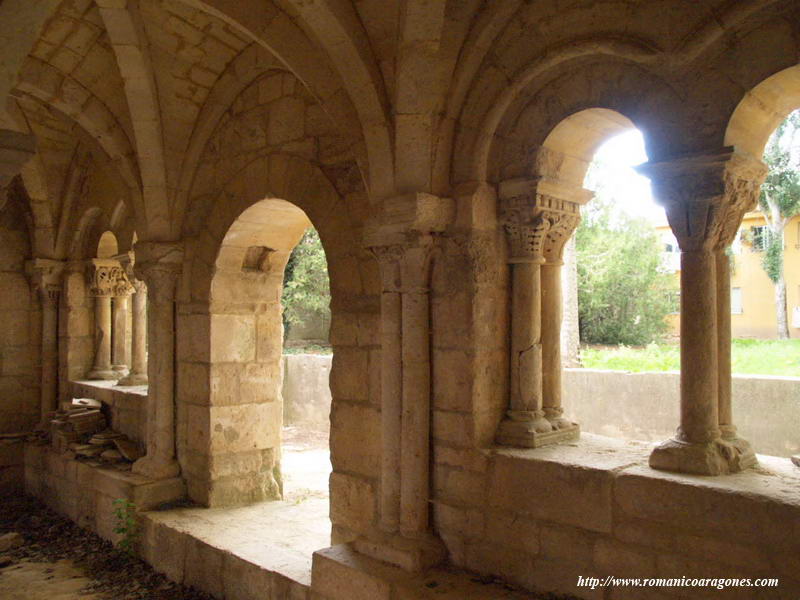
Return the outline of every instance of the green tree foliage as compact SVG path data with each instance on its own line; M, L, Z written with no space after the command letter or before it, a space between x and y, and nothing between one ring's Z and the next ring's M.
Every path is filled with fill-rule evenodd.
M651 223L646 220L634 218L614 209L614 200L598 193L597 197L586 207L583 220L576 233L578 278L579 322L581 340L588 343L609 344L644 345L653 341L667 330L666 315L676 309L676 286L674 278L660 269L662 244Z
M761 189L759 207L767 223L768 231L762 259L762 267L775 286L775 297L778 337L784 339L789 337L783 260L784 248L784 231L789 221L800 212L800 111L796 111L780 124L768 141L764 156L769 172Z
M326 257L317 231L313 228L309 228L292 252L284 273L283 297L282 298L284 325L288 327L315 315L324 318L330 318L330 291Z

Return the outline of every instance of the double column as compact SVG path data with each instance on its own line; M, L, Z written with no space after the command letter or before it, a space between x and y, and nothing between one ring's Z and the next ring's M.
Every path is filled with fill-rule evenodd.
M656 199L664 206L670 226L681 248L681 353L680 424L676 436L655 448L650 458L651 467L664 470L711 475L737 472L755 464L756 460L750 444L736 435L731 406L730 317L730 269L726 250L733 240L745 213L755 208L761 183L766 174L766 167L759 161L735 154L730 148L712 155L694 155L663 162L643 164L638 170L650 178Z
M117 383L118 386L138 386L147 385L147 323L146 319L147 289L146 285L135 277L134 270L134 256L132 252L127 255L123 266L132 286L132 298L130 302L126 296L126 313L129 302L132 304L131 333L130 345L125 335L123 350L130 348L130 368L128 374Z
M445 555L444 546L430 528L431 352L430 299L429 283L433 259L437 250L434 232L441 231L453 216L453 201L426 194L410 194L385 201L386 212L382 221L368 230L366 244L378 258L382 280L381 307L381 407L382 451L379 530L354 542L355 549L372 557L392 563L410 571L419 571L442 560Z
M147 362L148 389L147 404L146 455L133 464L133 471L155 480L175 477L181 472L176 458L175 438L174 373L175 333L175 298L177 282L181 272L183 257L182 247L179 243L139 241L135 246L136 259L134 270L136 277L147 285L147 338L150 350Z
M579 435L579 426L563 417L561 402L561 358L560 339L562 308L561 277L562 255L564 246L580 220L579 206L588 199L587 193L544 178L506 181L502 183L499 192L500 217L509 243L509 260L511 272L511 309L509 409L499 427L496 438L498 444L533 448L576 439Z
M41 374L40 409L42 419L48 413L57 409L58 365L58 321L59 303L62 286L62 276L65 265L63 261L39 258L29 261L26 265L26 270L41 302Z
M130 285L124 272L118 261L113 259L90 259L87 265L87 277L90 294L95 298L95 356L93 368L88 375L88 379L103 380L117 380L125 373L112 369L112 332L115 325L112 321L112 299L129 294ZM124 331L124 321L121 325Z
M117 386L139 386L148 384L147 369L147 289L145 283L133 278L132 283L134 290L132 297L132 328L131 351L131 364L129 374L118 382Z

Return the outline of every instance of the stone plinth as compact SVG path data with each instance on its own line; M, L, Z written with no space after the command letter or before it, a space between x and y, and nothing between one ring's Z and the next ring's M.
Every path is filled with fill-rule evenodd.
M41 500L52 509L108 540L116 542L118 537L113 530L116 526L116 519L114 515L114 499L125 499L135 504L137 511L153 510L164 504L178 500L185 496L185 486L183 480L179 478L152 480L139 475L110 468L93 467L55 452L49 447L26 444L24 454L25 492Z

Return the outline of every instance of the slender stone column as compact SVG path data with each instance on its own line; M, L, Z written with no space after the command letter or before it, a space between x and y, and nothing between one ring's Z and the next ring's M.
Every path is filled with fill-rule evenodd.
M402 389L400 530L403 535L413 538L428 534L429 518L430 410L431 368L430 355L430 310L429 287L430 247L424 246L406 249L402 267L403 287L402 301Z
M132 284L136 292L132 296L132 331L131 354L131 366L130 373L118 382L118 386L134 386L147 385L147 323L146 318L147 290L145 284L138 280L134 280Z
M114 294L112 308L113 327L112 332L112 370L118 374L118 378L126 377L129 372L126 355L128 348L128 340L127 329L129 297L133 291L128 275L130 268L130 254L126 253L115 257L120 263L121 270L114 287Z
M399 527L400 511L400 474L402 402L401 305L399 261L403 251L397 246L372 248L379 261L382 280L381 307L381 423L382 434L380 518L381 528L388 533L396 533Z
M431 343L429 277L432 259L436 246L434 233L443 231L455 216L453 200L422 193L412 193L383 201L384 209L380 219L372 222L365 231L365 246L372 249L380 261L382 281L381 316L381 408L382 454L380 503L381 511L378 526L353 541L353 548L358 552L413 572L419 572L443 560L446 555L445 546L430 528L431 398Z
M95 299L95 355L94 366L88 375L88 379L107 380L117 380L121 375L111 369L111 348L112 326L111 299L114 294L115 287L122 271L117 261L109 259L91 259L87 266L87 275L90 293Z
M544 246L545 263L542 267L542 310L543 376L543 405L546 419L550 422L554 430L564 432L571 431L576 439L579 434L578 425L563 417L562 398L562 379L561 334L563 311L562 279L563 253L566 246L580 220L580 210L577 202L550 197L546 203L545 213L552 223Z
M135 247L137 260L134 268L136 276L145 282L148 290L147 323L147 336L150 350L148 360L147 433L147 455L133 464L133 472L155 479L163 479L177 476L181 470L176 459L175 438L174 405L175 295L177 281L181 271L183 256L182 246L178 243L139 241Z
M27 263L26 268L41 301L42 320L41 325L41 372L40 411L43 419L48 412L56 410L57 406L58 374L58 312L64 266L64 262L47 259L35 259Z
M722 435L720 424L729 429L733 426L730 405L730 324L729 272L726 264L721 264L720 255L727 261L724 251L738 228L744 213L756 204L760 184L766 172L762 163L741 157L727 150L715 155L697 155L662 163L648 163L638 169L651 179L656 198L664 205L670 225L681 247L681 416L679 429L675 438L661 444L651 453L650 464L653 468L690 473L713 475L736 472L755 464L755 456L746 442Z
M736 428L733 422L731 395L732 382L731 375L731 318L730 295L730 261L723 248L715 252L715 262L717 313L717 356L718 378L718 423L723 439L731 440L736 438Z
M499 427L496 440L498 444L523 447L538 447L574 439L579 435L578 425L562 418L561 399L560 321L561 311L560 273L556 263L560 264L564 244L579 220L578 204L554 197L550 193L555 186L541 180L513 180L500 186L500 214L509 242L509 260L512 280L511 299L510 388L509 411ZM543 267L549 259L550 265Z
M575 425L563 417L562 398L562 375L561 342L562 311L561 262L547 262L542 267L542 333L543 405L545 417L551 424L554 429L563 429Z
M112 342L112 370L117 373L119 378L125 377L129 372L125 356L127 345L127 326L128 304L129 295L128 294L114 296L112 307L113 319Z

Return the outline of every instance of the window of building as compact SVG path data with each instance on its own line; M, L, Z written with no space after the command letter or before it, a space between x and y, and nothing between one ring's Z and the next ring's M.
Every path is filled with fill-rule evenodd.
M754 226L750 228L752 247L753 252L761 252L765 250L768 243L769 231L766 226Z
M732 287L731 290L731 314L743 314L742 293L742 289L739 287Z

